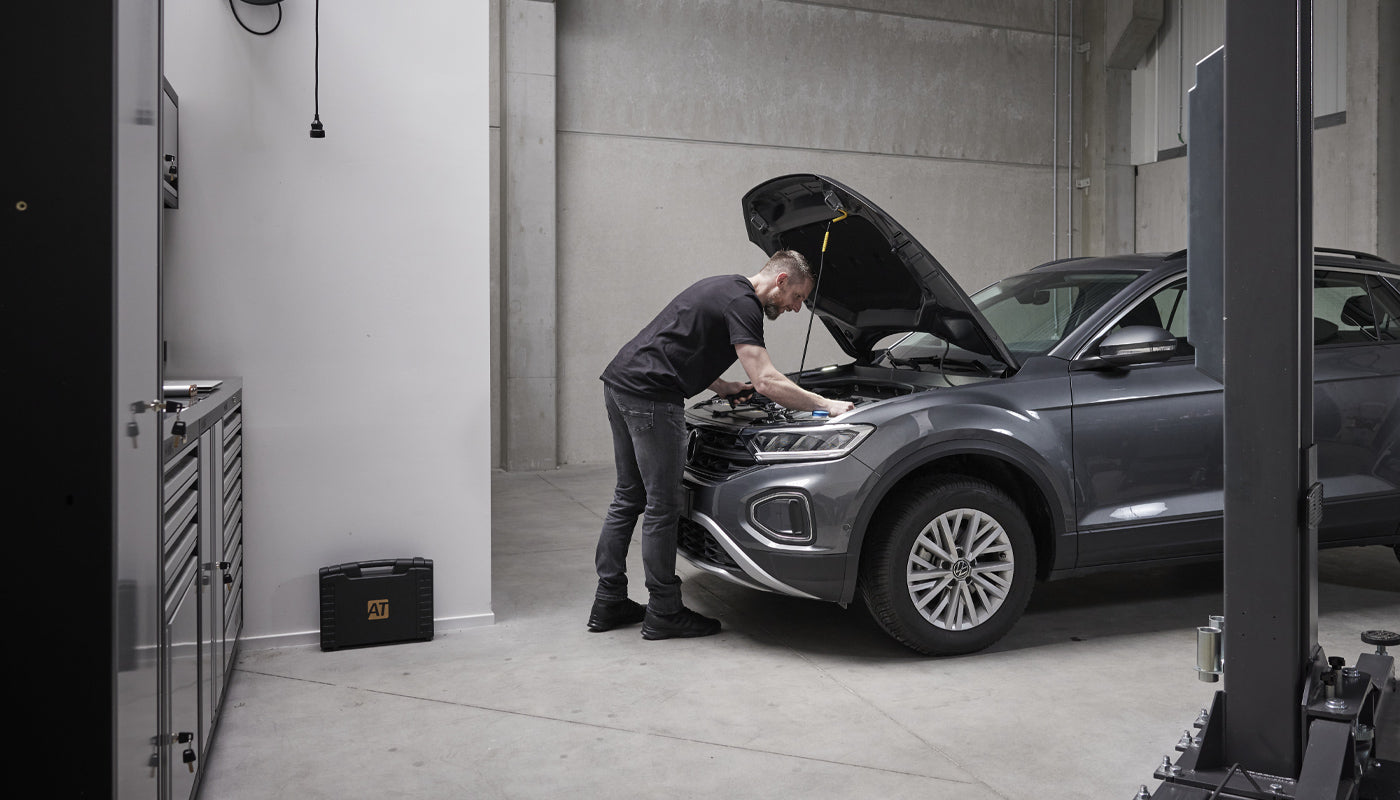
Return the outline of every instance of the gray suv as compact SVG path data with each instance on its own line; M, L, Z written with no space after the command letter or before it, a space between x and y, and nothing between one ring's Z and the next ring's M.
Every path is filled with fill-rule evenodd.
M807 389L854 402L855 410L834 419L785 409L760 397L739 405L715 396L687 409L686 500L679 531L680 554L701 569L757 589L848 604L858 595L887 634L919 652L940 655L976 652L1001 638L1022 614L1037 579L1055 579L1107 568L1218 558L1222 547L1223 406L1220 385L1198 372L1187 336L1186 253L1065 259L1002 280L969 297L908 231L856 192L822 175L790 175L764 182L742 198L750 239L765 251L796 248L817 266L817 284L808 303L852 361L791 376ZM1322 546L1385 544L1400 550L1400 268L1368 254L1318 249L1315 276L1315 434L1326 502L1319 538Z

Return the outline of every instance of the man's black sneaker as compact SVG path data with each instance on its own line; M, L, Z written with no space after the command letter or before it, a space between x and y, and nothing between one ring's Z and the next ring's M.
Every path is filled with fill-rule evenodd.
M647 610L641 631L642 637L649 640L656 640L672 638L690 638L707 636L717 634L721 628L721 624L718 620L704 616L683 606L677 613L667 615L657 614Z
M630 599L625 599L614 601L604 601L595 599L587 625L590 632L603 632L622 626L635 624L642 621L647 614L644 606Z

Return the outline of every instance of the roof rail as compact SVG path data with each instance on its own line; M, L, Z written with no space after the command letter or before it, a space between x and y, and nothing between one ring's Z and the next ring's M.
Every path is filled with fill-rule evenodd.
M1322 253L1334 255L1343 255L1350 256L1356 259L1383 262L1385 261L1377 255L1360 251L1336 248L1316 246L1313 250L1317 253ZM1162 261L1171 261L1186 255L1188 250L1184 248L1162 256Z
M1385 261L1378 256L1373 254L1357 251L1344 249L1325 247L1314 247L1314 252L1338 255L1347 255L1360 260Z

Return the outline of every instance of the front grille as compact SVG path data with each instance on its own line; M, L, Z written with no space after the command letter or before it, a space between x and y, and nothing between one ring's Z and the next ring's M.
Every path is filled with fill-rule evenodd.
M694 561L715 565L731 569L739 569L738 565L713 536L701 525L689 519L682 518L679 525L678 536L678 549Z
M721 430L691 427L687 449L687 468L700 475L716 479L727 478L754 467L756 461L745 445L743 437Z

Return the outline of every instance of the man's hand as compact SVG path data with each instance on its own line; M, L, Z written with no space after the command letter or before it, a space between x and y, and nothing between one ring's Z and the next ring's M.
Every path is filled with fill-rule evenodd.
M718 379L710 385L709 389L728 401L732 408L750 402L756 393L752 384Z
M755 398L755 391L751 385L747 385L739 391L725 396L732 408L736 408L737 406L750 403Z
M829 399L824 402L824 407L832 417L840 415L853 410L854 406L853 402L838 400L833 400Z
M726 398L739 394L747 392L752 394L753 388L750 383L718 379L710 385L709 389L719 395Z

